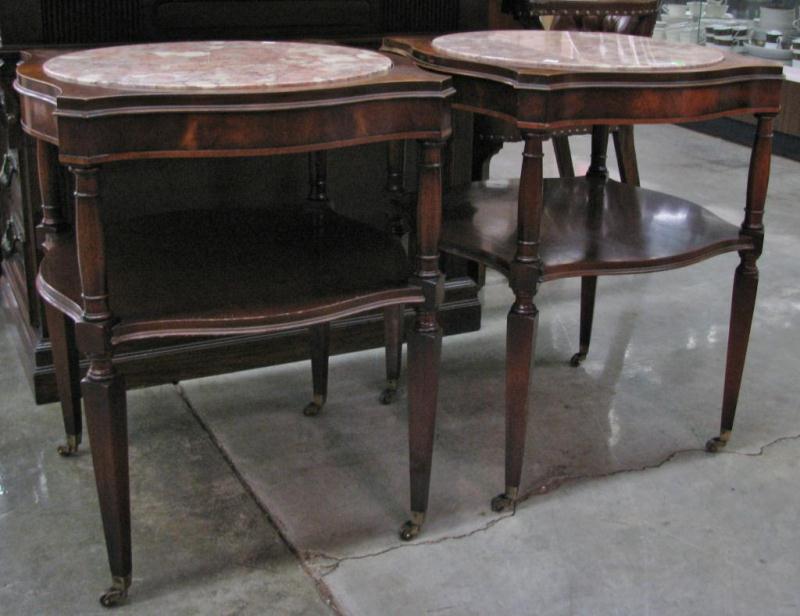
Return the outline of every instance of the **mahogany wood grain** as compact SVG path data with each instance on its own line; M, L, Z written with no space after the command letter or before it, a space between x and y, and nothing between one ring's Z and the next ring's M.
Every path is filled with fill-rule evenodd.
M315 403L321 407L326 391L331 320L387 308L399 322L404 305L416 306L409 401L412 519L418 532L427 507L442 330L436 318L443 296L443 279L438 263L442 192L442 149L451 132L449 99L453 92L449 78L419 70L412 62L398 58L384 74L308 87L252 88L230 91L146 91L81 86L48 77L41 68L49 53L33 53L18 67L16 87L22 102L23 129L40 142L46 178L56 162L52 144L57 146L60 164L69 164L74 177L75 231L59 233L42 262L36 285L45 303L75 322L77 344L89 361L83 392L113 583L100 602L110 607L126 596L131 577L130 517L124 380L114 364L114 353L125 345L162 338L190 338L273 333L311 327ZM312 174L311 201L322 204L311 221L304 207L281 214L221 202L216 210L198 210L176 193L173 212L120 219L110 215L117 204L104 183L112 179L106 163L148 158L230 157L295 153L310 153ZM417 237L414 267L396 236L336 214L327 207L326 149L391 140L421 139L417 195Z
M707 450L716 451L729 441L753 313L758 272L756 264L763 243L763 214L769 170L772 119L779 111L782 69L778 64L727 53L720 63L704 67L611 73L604 70L529 68L455 59L432 48L430 37L397 37L384 40L383 49L413 58L421 66L453 76L457 91L454 106L511 123L526 136L525 154L520 182L475 183L462 193L450 195L455 204L443 228L441 247L445 251L482 262L507 276L516 296L508 324L506 481L517 482L491 502L495 510L512 506L517 495L525 426L517 406L530 373L520 315L536 315L534 296L538 282L570 276L585 276L581 344L588 345L596 275L645 272L682 267L724 252L739 251L742 260L735 276L720 437L708 441ZM606 126L688 121L746 113L760 117L749 171L745 220L740 230L695 204L672 196L609 180L605 168ZM592 167L586 178L542 180L539 161L541 138L563 130L594 125ZM625 180L638 181L638 170L624 168Z
M58 392L67 442L58 448L60 455L69 455L75 452L82 441L82 415L80 386L81 374L73 321L72 319L49 303L45 303L45 309L57 379Z
M637 157L636 158L634 132L632 126L619 126L616 130L612 132L620 177L621 182L635 186L639 186L640 182Z
M731 436L738 401L754 310L759 277L757 261L762 251L764 234L763 217L768 184L773 134L773 116L763 115L757 117L756 131L749 168L745 214L741 229L742 235L753 240L753 250L740 252L740 262L734 275L726 366L723 395L720 435L707 443L708 451L716 451L725 446Z
M567 135L553 135L552 140L559 177L574 177L575 173L568 137Z
M130 498L128 456L127 413L124 379L110 367L108 372L102 375L89 374L82 382L95 477L100 505L109 563L114 585L121 585L123 593L130 584L132 571Z
M630 186L613 181L574 178L545 180L541 238L542 280L575 276L631 273L641 271L656 271L684 266L721 253L753 248L752 238L742 236L737 227L726 222L694 203L659 192ZM451 210L442 233L441 246L443 250L480 261L508 275L516 253L517 223L515 213L520 186L516 181L477 183L463 191L447 197L459 206Z
M57 385L66 437L66 443L58 448L60 454L66 456L75 453L82 440L82 419L79 358L76 344L74 323L66 315L45 302L45 316L52 347L52 353L57 379ZM57 159L58 152L56 147L44 141L38 141L36 145L38 176L41 199L42 219L39 226L45 235L42 247L45 253L55 250L67 241L70 227L62 200L59 197L59 184Z
M708 67L669 70L616 72L524 68L465 61L446 56L431 47L431 37L390 37L384 40L383 49L414 58L420 66L451 75L457 92L453 107L501 118L521 129L543 129L549 132L594 124L629 125L640 123L678 123L748 113L778 113L783 68L775 63L737 54L727 54L722 62Z

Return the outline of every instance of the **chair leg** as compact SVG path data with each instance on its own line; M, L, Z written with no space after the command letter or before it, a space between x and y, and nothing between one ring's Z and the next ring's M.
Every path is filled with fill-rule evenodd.
M724 448L731 437L749 339L758 283L758 269L755 262L756 257L751 253L746 253L736 270L733 288L723 399L720 435L709 440L706 444L706 450L714 454Z
M492 510L498 512L506 510L514 506L519 492L526 435L530 376L532 371L538 321L538 311L534 308L533 313L518 313L512 308L507 318L506 367L506 441L505 492L492 499L491 504Z
M620 175L620 182L636 186L640 185L638 166L635 147L633 126L627 126L623 125L618 127L613 133L614 144Z
M402 362L403 327L404 305L388 307L384 309L384 327L386 370L386 387L380 395L380 402L385 405L392 403L396 398Z
M404 524L400 532L400 539L409 541L418 535L424 522L428 502L438 390L438 374L440 361L442 330L437 326L433 331L419 331L415 329L408 335L408 376L410 476L411 508L411 519Z
M76 453L82 441L82 424L79 356L75 339L74 325L71 319L45 301L45 312L51 345L57 385L66 437L66 444L58 447L58 453L65 458Z
M564 135L553 135L552 140L559 176L560 178L570 178L575 176L568 136Z
M330 327L328 323L310 327L310 351L312 367L313 391L313 400L304 409L303 413L307 416L315 416L319 414L323 407L326 400L327 394L330 336Z
M100 598L101 605L108 607L115 605L125 598L131 582L132 561L131 556L131 535L126 398L123 378L112 369L99 377L92 375L92 370L82 382L82 387L95 476L113 585Z
M570 364L574 367L578 367L586 357L589 349L591 339L594 309L596 293L597 276L583 276L581 279L581 303L580 322L579 351L571 357Z

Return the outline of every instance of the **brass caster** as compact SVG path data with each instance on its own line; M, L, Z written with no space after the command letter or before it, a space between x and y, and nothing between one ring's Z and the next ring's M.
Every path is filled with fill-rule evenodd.
M587 354L584 352L578 352L573 355L569 362L572 367L578 367L586 357Z
M495 497L491 501L491 509L495 512L502 512L513 508L516 502L518 494L518 488L514 487L507 487L505 492Z
M315 395L313 401L308 404L303 410L303 414L308 417L313 417L319 415L323 407L325 400L326 399L322 396Z
M57 451L60 456L65 457L69 457L72 455L77 453L80 441L76 435L68 435L66 445L62 445L58 446Z
M410 541L416 537L420 532L422 528L418 525L410 521L408 521L401 527L400 534L400 539L404 541Z
M130 576L122 577L114 576L112 579L112 585L100 598L100 602L102 606L108 608L115 607L127 597L128 589L131 584L131 580Z
M400 530L399 536L402 541L410 541L419 535L425 517L425 513L416 512L412 512L412 519L404 523Z
M729 440L731 435L730 431L725 431L720 436L709 439L706 443L705 448L706 452L711 453L717 453L721 451L726 445Z
M397 394L397 388L388 387L381 392L379 399L380 403L384 405L388 405L395 401Z

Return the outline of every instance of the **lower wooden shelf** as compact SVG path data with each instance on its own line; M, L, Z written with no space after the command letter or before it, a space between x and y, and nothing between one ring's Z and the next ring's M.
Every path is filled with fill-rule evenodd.
M739 229L698 205L673 196L608 180L570 178L545 180L545 210L542 217L540 253L543 263L543 281L573 276L619 274L679 268L725 252L752 249L751 239L741 235ZM450 194L441 245L444 251L481 262L508 275L516 250L518 181L479 181L461 192Z
M194 290L191 301L178 302L169 309L173 315L215 317L203 308L213 300L199 291L224 285L234 309L258 312L258 302L247 305L248 285L260 284L262 294L269 285L264 282L291 279L291 271L278 274L280 263L272 259L277 251L288 257L275 240L270 244L268 236L287 232L286 223L258 209L233 214L229 211L203 212L200 219L177 213L149 217L145 226L142 219L117 226L109 239L111 297L123 301L111 307L128 317L122 322L152 331L147 310L168 308L159 301L173 301L163 295L175 285ZM306 330L294 328L288 331L182 339L134 340L123 345L115 356L115 363L125 376L128 387L139 387L306 359L310 356ZM392 293L410 293L404 281L409 271L405 253L397 241L361 224L327 224L327 239L322 242L323 252L307 252L304 258L320 260L321 271L315 282L292 280L296 295L283 308L300 298L298 290L306 293L337 292L348 289L340 277L347 273L365 293L378 286ZM481 313L475 281L466 276L457 276L445 281L445 301L439 316L446 334L479 330ZM340 354L384 345L382 311L376 310L334 321L331 332L331 354ZM73 305L67 309L76 317L80 310L78 273L74 242L67 236L57 250L64 252L51 262L66 264L55 272L44 259L39 283ZM57 399L49 346L38 346L31 358L33 365L31 377L38 404ZM381 267L363 268L363 263L374 262L363 250L384 254ZM199 236L204 237L202 254L192 254L185 246L194 245ZM218 257L219 267L199 269L197 265L212 256ZM12 294L6 294L7 314L16 315ZM262 266L254 269L243 266L242 259L257 259ZM127 290L121 296L114 290L122 282ZM414 315L410 306L405 314L409 323ZM168 244L167 255L154 249ZM149 279L141 275L161 271L159 275ZM191 234L193 242L180 242ZM362 246L360 253L351 247L358 244ZM394 290L389 282L395 280Z
M147 338L258 333L305 325L399 303L420 303L424 299L421 290L408 284L412 267L398 238L329 211L323 225L315 227L306 215L279 215L252 209L226 209L213 211L194 210L139 217L111 225L105 233L110 307L117 321L111 329L114 345ZM67 235L44 256L37 284L41 296L77 321L82 316L77 251L72 235Z

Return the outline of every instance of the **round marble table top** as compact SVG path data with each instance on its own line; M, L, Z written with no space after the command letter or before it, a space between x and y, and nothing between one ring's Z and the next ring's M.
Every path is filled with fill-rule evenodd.
M609 33L553 31L509 30L501 31L468 32L441 36L432 41L432 46L438 51L457 58L520 68L544 68L582 70L647 71L708 66L721 62L724 56L720 51L697 45L675 44L644 37Z
M44 64L44 72L51 77L67 82L108 87L171 90L301 86L327 83L356 78L362 78L385 72L392 67L391 59L375 52L340 46L302 43L259 41L211 41L149 44L109 47L74 52L52 58Z

